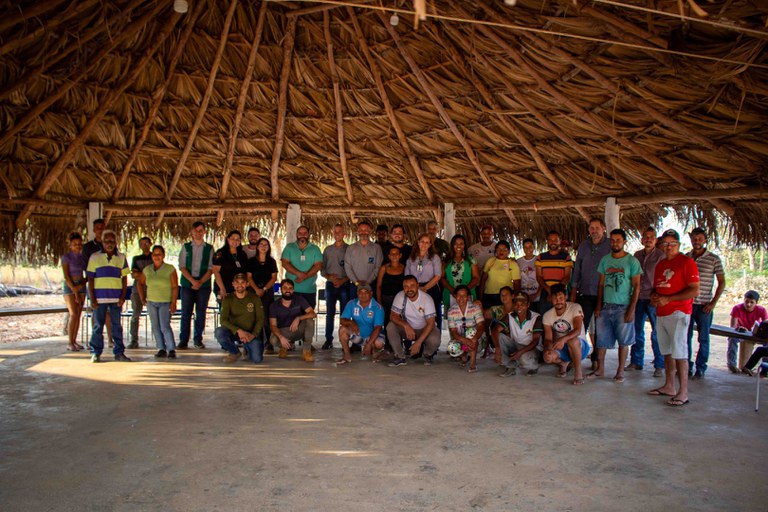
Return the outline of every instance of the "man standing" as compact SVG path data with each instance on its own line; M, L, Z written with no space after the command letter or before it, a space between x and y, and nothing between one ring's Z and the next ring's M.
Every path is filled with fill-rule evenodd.
M481 227L480 234L480 241L469 247L468 253L469 253L477 264L478 268L482 269L488 260L495 255L495 244L493 240L494 236L494 229L492 225L486 224Z
M384 310L373 298L372 288L366 281L357 286L357 298L348 302L341 316L339 332L339 338L343 352L343 357L335 364L340 365L351 363L350 343L360 346L363 357L373 356L374 351L383 350L385 343L385 339L383 331L384 317Z
M198 221L192 224L191 235L192 240L183 245L179 255L179 267L181 274L180 282L182 311L181 315L179 343L177 349L187 349L190 338L190 328L193 310L195 314L193 342L195 347L201 349L205 348L202 339L205 326L208 304L211 292L211 277L213 273L213 246L203 241L207 230L204 223Z
M314 319L317 315L313 309L302 295L295 294L293 281L289 279L282 279L281 284L281 299L270 306L269 317L271 329L270 343L274 347L279 347L279 358L283 359L287 358L287 351L294 349L294 341L303 340L302 360L306 362L315 362L311 351L314 332Z
M527 376L535 375L538 371L538 357L543 349L541 335L543 330L542 319L540 315L529 308L530 299L528 294L521 292L514 296L511 288L506 287L501 290L502 305L491 308L491 314L495 320L491 329L491 334L495 345L508 360L503 372L498 376L505 377L516 375L518 367L522 369L527 369Z
M129 358L124 355L123 333L120 319L120 315L127 289L127 276L130 272L125 255L117 253L116 235L114 231L106 230L102 234L104 250L93 254L89 260L87 269L88 281L92 304L94 309L92 334L90 342L91 354L91 362L99 363L104 346L103 331L108 312L112 326L113 346L114 361L130 362Z
M391 229L389 247L397 247L400 251L400 261L404 266L409 257L412 249L412 247L404 242L404 227L400 224L395 224ZM389 250L387 249L383 254L388 254Z
M714 309L725 288L726 282L721 260L718 256L707 250L707 235L703 228L697 227L689 234L693 250L686 255L694 260L699 271L700 286L698 295L694 298L687 339L689 366L689 374L693 372L694 366L692 344L693 332L695 323L698 334L699 349L696 356L694 380L703 378L707 369L710 349L710 329L712 322ZM717 288L713 295L712 290L715 279L717 280Z
M257 254L258 250L258 240L262 237L259 229L255 227L250 227L247 233L248 244L243 246L242 247L248 258L253 258Z
M651 294L651 304L657 308L657 324L659 348L665 359L665 384L661 387L647 393L655 396L671 396L666 405L678 407L688 404L688 372L687 335L693 300L699 293L699 274L695 261L679 252L679 235L673 228L663 232L661 245L666 257L657 264L654 275L654 288ZM679 382L679 388L675 389L675 373Z
M139 240L139 246L142 253L133 257L131 268L131 273L133 280L131 295L132 314L130 328L130 334L131 340L127 348L131 349L135 349L139 348L138 339L139 321L143 307L143 303L139 292L140 281L144 267L153 263L152 262L151 248L152 244L151 238L143 237Z
M382 250L382 254L389 245L389 239L388 241L389 230L388 226L383 224L379 224L376 228L376 244L378 244Z
M332 348L334 325L334 321L336 314L336 303L339 302L339 311L343 312L349 299L349 281L345 269L345 256L349 245L344 241L345 233L344 227L340 224L336 224L333 228L334 243L325 248L323 252L321 274L326 279L325 298L327 311L326 316L325 339L322 349L327 350Z
M102 236L105 229L105 221L100 218L94 220L92 224L93 230L93 239L84 244L83 249L83 256L87 264L91 256L96 253L105 250L102 241ZM106 321L105 319L109 344L111 346L113 345L111 329L112 324L109 311L107 311ZM93 299L88 285L86 289L89 299ZM95 307L92 303L90 308L95 309Z
M375 283L377 279L379 270L383 260L383 254L379 245L370 241L371 225L366 221L362 221L358 223L358 241L348 247L345 257L345 270L350 282L350 296L357 296L357 287L360 282Z
M605 369L605 357L607 349L613 349L617 340L619 345L617 371L613 379L615 383L624 381L624 366L629 348L634 342L634 313L640 290L641 267L637 259L625 251L626 233L621 229L613 229L610 234L611 254L604 256L599 263L597 270L599 274L598 299L594 314L597 322L596 343L598 354L597 369L587 376L591 378L603 377Z
M256 294L248 289L247 274L239 273L234 276L233 283L234 292L226 295L221 304L221 325L215 329L215 338L223 349L229 353L223 360L227 363L233 363L240 359L241 355L237 344L241 343L244 347L248 358L254 363L261 363L263 359L264 346L261 335L265 317L262 302Z
M536 277L540 287L540 313L543 314L547 311L552 308L551 295L551 287L557 284L563 285L566 289L571 277L573 262L567 252L561 251L560 244L560 234L553 230L548 232L547 237L547 243L548 251L541 253L537 258L535 263L536 273Z
M589 237L579 245L571 279L570 301L581 305L584 316L584 323L585 331L589 331L590 322L597 304L599 276L597 267L602 258L611 253L611 244L606 235L606 226L601 218L591 218L588 227ZM592 355L592 369L597 371L597 351L593 350Z
M588 358L590 347L585 338L585 332L582 308L578 303L567 302L566 287L562 284L556 284L551 287L551 299L554 306L543 315L544 339L544 346L543 359L547 364L559 364L558 378L566 378L570 363L572 363L575 372L573 385L580 385L584 383L582 364L582 360Z
M650 304L650 295L652 290L655 268L658 262L665 257L665 253L656 247L658 242L655 228L649 227L643 232L642 241L644 248L634 253L641 266L640 292L635 312L635 341L631 348L630 363L625 370L642 370L644 362L645 332L645 322L646 316L651 324L651 342L653 354L654 377L662 377L664 368L664 359L659 350L656 323L656 308Z
M420 290L418 281L414 275L406 275L403 282L403 291L398 293L395 297L392 305L390 321L386 328L387 336L396 357L388 366L401 366L406 364L402 339L411 340L410 354L414 356L418 354L424 344L424 365L428 366L432 364L434 355L440 344L440 334L436 327L436 315L434 302L431 296Z
M295 284L295 295L303 297L311 308L316 308L316 285L317 275L322 266L322 254L318 246L309 242L309 229L305 226L300 226L296 232L297 241L286 245L281 255L282 266L285 271L285 277Z
M524 255L517 259L517 263L520 270L521 278L521 291L525 293L529 296L529 309L537 312L539 308L540 288L536 275L536 265L535 267L536 257L534 254L534 243L532 239L527 238L523 240L523 247Z
M442 261L445 261L450 251L450 246L447 241L437 236L438 232L438 224L435 220L431 220L427 225L427 232L434 248L435 253L439 255Z

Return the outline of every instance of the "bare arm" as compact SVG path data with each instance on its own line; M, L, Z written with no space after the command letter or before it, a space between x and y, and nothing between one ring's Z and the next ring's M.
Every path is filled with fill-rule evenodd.
M724 290L726 284L725 275L723 274L716 274L717 283L718 283L715 293L712 300L707 304L703 307L704 313L709 313L713 311L716 305Z

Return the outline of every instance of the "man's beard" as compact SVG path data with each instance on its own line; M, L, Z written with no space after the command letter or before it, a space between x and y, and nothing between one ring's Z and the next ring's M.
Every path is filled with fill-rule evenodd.
M283 299L289 300L292 298L293 294L293 292L289 292L287 293L283 293L282 296Z

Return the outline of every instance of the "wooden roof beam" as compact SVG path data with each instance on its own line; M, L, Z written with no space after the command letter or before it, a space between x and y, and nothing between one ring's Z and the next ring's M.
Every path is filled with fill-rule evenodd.
M47 1L34 3L25 9L20 5L16 5L16 10L12 13L8 12L0 22L0 32L5 30L29 19L38 17L45 14L49 11L54 9L67 0L49 0Z
M271 197L274 202L279 201L279 166L282 154L284 143L289 79L298 17L292 17L288 19L288 24L283 42L283 55L280 80L279 84L277 114L277 122L275 134L275 142L272 159L270 172L271 184Z
M330 23L328 11L323 11L323 20L324 34L326 42L330 73L332 81L336 119L340 164L342 172L347 199L350 204L353 202L353 195L350 176L347 163L343 119L343 109L340 92L339 77L334 58L333 44L330 31Z
M365 57L377 87L386 113L392 126L395 131L398 141L406 156L410 164L413 173L427 198L430 203L434 203L435 199L434 195L424 175L419 162L409 143L400 123L397 118L391 103L385 89L380 68L373 56L361 29L356 15L352 7L346 7L354 28L355 34Z
M515 137L520 144L524 147L534 161L537 168L564 197L571 198L576 197L547 165L536 148L520 129L503 115L496 115L497 122ZM442 37L436 32L436 37L441 46L453 54L454 62L468 79L472 75L472 71L466 60L451 40ZM489 107L494 111L499 112L504 110L501 105L481 80L470 80L474 85ZM444 30L455 40L458 36L457 31L445 23ZM582 208L576 208L580 215L589 223L590 215Z
M673 168L663 160L618 133L615 127L598 116L580 107L553 86L525 60L519 52L496 34L494 30L484 25L479 25L478 29L502 48L516 63L520 68L528 73L537 83L540 87L561 104L588 121L599 130L632 151L641 158L650 163L672 179L689 189L701 189L701 185ZM714 198L709 200L714 206L731 215L735 212L733 206L722 200Z
M59 178L93 130L99 123L108 110L124 90L132 84L141 74L146 66L151 60L154 54L168 37L180 18L180 14L172 13L160 32L156 41L148 45L142 56L122 83L105 96L96 112L94 112L80 132L72 141L37 187L33 197L37 199L42 199ZM28 219L34 207L32 203L22 209L16 220L16 228L21 229Z
M220 201L224 201L227 195L229 185L231 178L233 159L240 127L244 112L249 89L262 37L265 17L267 8L267 2L262 0L259 11L258 19L254 38L249 55L246 69L240 89L238 99L237 108L231 129L225 161L221 188L219 196ZM223 223L224 210L220 210L217 214L216 225L219 226Z
M0 137L0 146L4 146L14 136L43 113L50 106L66 94L71 88L75 86L97 66L101 64L105 56L125 41L132 37L154 19L158 17L159 13L167 7L164 3L158 3L154 9L149 10L137 20L130 24L126 29L115 34L110 43L99 52L88 60L87 65L77 73L70 77L58 86L54 92L34 107L27 111L21 119L16 120Z
M206 89L188 138L177 165L170 184L166 193L166 201L170 202L180 179L181 175L194 143L196 136L206 112L214 87L216 74L218 71L226 44L235 10L237 4L237 0L232 0L226 15L217 51L210 71ZM158 228L162 221L163 214L160 213L155 224Z
M116 202L123 192L134 164L148 136L171 81L174 75L174 71L182 54L188 40L205 3L198 2L187 20L187 23L169 62L164 82L152 93L150 108L138 140L136 141L126 162L118 177L116 186L111 197L111 202ZM105 221L108 225L111 216L111 212L106 212Z

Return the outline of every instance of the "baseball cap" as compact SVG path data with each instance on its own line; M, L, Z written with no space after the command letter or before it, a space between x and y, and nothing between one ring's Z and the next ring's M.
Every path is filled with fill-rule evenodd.
M372 292L372 287L366 282L362 282L357 286L357 290L359 291L362 290L366 290L370 292Z
M513 301L522 301L529 302L529 296L523 292L519 292L513 297Z
M680 242L680 238L679 235L677 231L673 229L668 229L662 234L661 238L668 237L673 237L676 241Z

